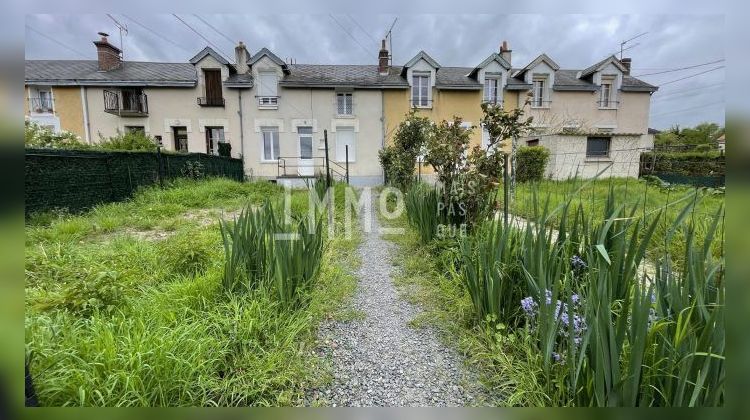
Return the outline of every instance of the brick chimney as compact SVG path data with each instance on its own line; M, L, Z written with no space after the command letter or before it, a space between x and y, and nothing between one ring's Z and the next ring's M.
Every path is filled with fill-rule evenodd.
M624 58L623 58L620 60L623 65L625 68L624 74L628 75L630 74L632 59L628 57Z
M249 69L248 62L248 52L245 45L241 40L235 48L235 68L238 74L244 74L248 73Z
M380 75L387 75L389 72L389 52L386 47L386 41L387 40L383 39L381 44L381 48L378 55L378 71Z
M506 60L510 65L511 63L511 56L512 50L509 49L507 41L503 40L502 44L500 47L500 54L502 58Z
M98 32L102 39L93 42L97 49L98 63L98 71L108 71L119 68L122 64L121 55L121 50L109 43L107 38L109 35L103 32Z

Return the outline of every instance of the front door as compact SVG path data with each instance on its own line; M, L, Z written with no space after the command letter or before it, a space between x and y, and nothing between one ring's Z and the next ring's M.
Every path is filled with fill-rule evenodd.
M173 132L174 144L175 151L179 152L183 152L188 153L188 141L187 128L183 126L176 126L172 128Z
M299 145L298 172L299 176L314 176L313 144L312 127L298 127Z

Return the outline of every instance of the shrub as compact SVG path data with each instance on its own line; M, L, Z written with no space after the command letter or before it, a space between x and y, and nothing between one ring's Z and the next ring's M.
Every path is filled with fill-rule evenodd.
M442 193L440 188L422 184L414 184L405 195L405 206L408 220L411 226L415 228L419 234L422 243L427 243L433 240L438 233L441 224L446 222L445 214L442 203Z
M547 148L540 146L531 146L519 148L516 154L516 180L519 182L540 181L543 179L546 167L550 157L550 152Z
M156 151L157 145L156 140L153 138L140 131L130 131L123 133L118 131L117 135L107 138L100 135L100 140L99 147L106 150L131 150Z
M91 146L82 142L79 136L69 131L63 131L59 133L53 133L50 129L43 127L35 122L27 120L25 122L25 147L36 148L74 149L89 149Z
M160 254L163 256L163 260L173 273L190 276L195 276L204 273L211 261L216 256L213 251L215 239L204 234L195 235L193 232L191 235L181 234L167 240L161 244Z
M406 116L405 120L400 123L394 135L392 144L385 147L379 152L379 158L384 171L387 183L405 190L410 186L414 178L414 171L418 156L422 153L425 142L433 133L433 123L426 117L419 117L415 110L411 110Z
M318 274L323 251L322 221L319 216L312 224L306 217L291 225L284 225L275 214L273 207L270 202L266 202L260 209L255 210L248 206L234 222L221 221L220 225L226 256L223 280L223 288L229 292L246 292L260 288L273 294L284 307L294 307L302 303L305 296Z
M218 145L218 155L224 157L231 157L231 150L232 148L230 143L226 142L219 142Z

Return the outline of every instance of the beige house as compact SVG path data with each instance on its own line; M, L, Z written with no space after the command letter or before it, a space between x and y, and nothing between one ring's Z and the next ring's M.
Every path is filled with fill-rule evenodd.
M99 60L26 60L25 84L28 98L25 109L26 117L56 131L69 129L91 144L126 130L140 130L156 138L166 150L217 154L220 142L231 145L231 156L243 158L246 176L297 183L324 170L326 150L334 176L342 177L347 170L352 184L375 185L384 182L378 153L411 107L437 121L461 115L467 125L476 126L472 142L484 145L486 136L480 125L482 102L490 101L509 109L520 107L535 118L534 134L515 142L517 147L539 144L553 152L547 175L559 179L575 176L590 177L601 171L618 176L637 176L640 150L653 142L647 130L650 96L657 88L629 75L629 60L610 57L584 70L563 70L544 53L523 68L511 68L511 50L505 44L476 67L444 67L423 51L403 66L391 66L389 51L382 44L376 65L330 65L286 63L265 47L251 56L242 42L236 46L233 64L208 46L185 63L134 62L121 60L121 52L104 37L95 42Z
M658 88L629 75L630 59L617 60L613 55L583 70L562 70L548 55L542 54L526 66L516 71L507 88L525 93L518 96L518 107L522 107L534 120L532 134L520 140L518 146L541 145L551 150L550 162L547 168L547 176L554 179L563 179L574 177L590 178L600 173L604 176L638 177L640 153L653 147L653 136L648 133L648 123L651 95Z

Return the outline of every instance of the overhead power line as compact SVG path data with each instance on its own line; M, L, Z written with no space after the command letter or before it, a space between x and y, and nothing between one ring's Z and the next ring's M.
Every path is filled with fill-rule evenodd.
M347 14L346 16L361 30L364 34L376 44L376 48L379 44L377 40L358 23L358 21L354 19L351 15Z
M194 50L186 47L166 37L160 33L150 28L142 23L127 15L122 14L124 17L139 26L148 31L157 37L187 52L194 52Z
M655 93L655 95L659 95L654 99L659 99L672 96L676 94L680 94L693 92L699 90L716 87L722 86L725 84L723 83L718 83L702 86L692 87L690 88L680 89L672 91L668 91L665 94L661 94L662 91L660 90Z
M193 17L194 16L198 19L217 33L226 39L230 42L230 44L234 46L235 42L235 41L212 25L204 19L198 15L193 13Z
M638 77L656 75L668 73L685 70L704 66L718 63L726 61L724 59L720 59L713 61L699 64L690 66L675 68L670 69L662 71L651 73L646 73L642 74L634 75L634 77Z
M81 56L84 58L88 59L92 58L78 50L67 45L39 31L28 25L26 25L26 28L31 31L60 46Z
M205 41L211 46L215 48L217 53L222 54L222 50L202 34L181 18L176 14L172 14L173 16ZM233 55L224 53L227 57L231 57ZM229 61L231 60L226 60Z
M719 101L715 102L709 103L694 107L677 110L670 111L656 114L649 116L652 118L667 115L678 113L681 113L694 110L706 108L707 107L726 103L723 101Z
M656 102L664 100L668 100L676 98L687 97L701 95L708 93L710 93L705 90L710 88L713 89L725 85L722 83L718 83L709 85L675 91L667 94L657 96L651 100L652 102Z
M657 84L660 86L663 86L680 81L688 79L708 73L717 70L725 68L725 66L723 65L714 68L697 73L680 78L661 83Z
M362 45L351 33L351 32L344 27L333 15L334 14L329 14L329 16L347 35L358 45L363 49L369 58L371 56L371 52L367 50L367 48Z

